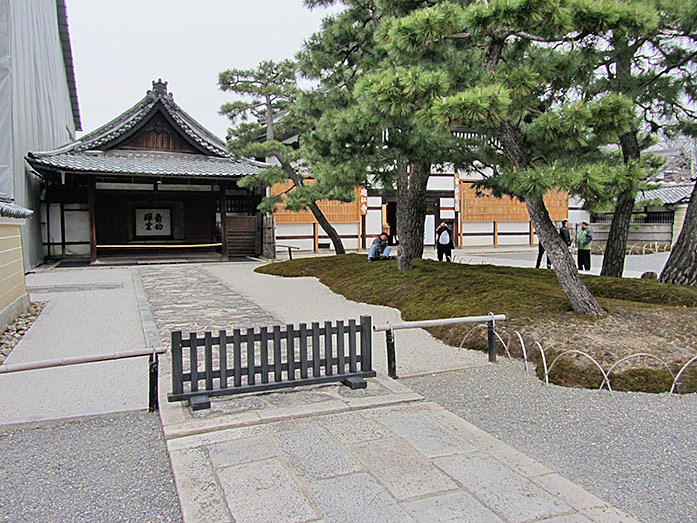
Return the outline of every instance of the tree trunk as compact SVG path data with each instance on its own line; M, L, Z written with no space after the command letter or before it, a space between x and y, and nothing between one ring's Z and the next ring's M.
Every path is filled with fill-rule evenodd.
M594 315L601 315L605 312L592 295L580 278L572 257L553 224L550 218L542 197L532 196L526 199L526 205L531 220L552 262L559 284L575 312ZM509 121L503 120L496 128L496 133L502 145L504 153L513 167L522 170L532 167L524 146L516 130ZM490 42L482 67L489 73L493 73L502 53L505 37L493 37Z
M603 260L601 276L622 277L624 266L627 240L635 198L633 190L629 189L621 192L618 196L613 215ZM635 130L631 131L619 137L625 163L640 158L640 150Z
M400 244L398 252L398 270L402 272L411 270L413 266L413 258L422 258L423 252L424 225L426 209L426 199L427 185L430 172L430 165L422 162L414 162L410 168L408 160L399 155L397 159L397 233Z
M340 236L336 230L326 218L314 200L308 206L319 225L325 232L332 242L336 254L345 254L345 249L341 240ZM303 187L304 185L302 178L288 162L283 159L280 155L276 155L277 160L281 163L281 165L288 176L292 181L296 187Z
M689 202L683 226L677 241L674 246L664 268L660 277L660 281L666 283L689 285L697 285L697 183L696 183Z
M592 295L580 278L574 260L567 246L562 239L550 218L542 197L530 197L525 199L528 213L547 255L551 261L559 284L575 312L585 314L596 315L603 315L605 312Z
M567 247L552 222L542 196L530 196L525 199L528 213L543 246L552 262L554 270L561 288L575 312L597 316L606 313L588 290L578 274L577 268ZM508 121L504 121L497 127L497 133L507 157L514 166L522 170L530 167L529 160L514 127Z

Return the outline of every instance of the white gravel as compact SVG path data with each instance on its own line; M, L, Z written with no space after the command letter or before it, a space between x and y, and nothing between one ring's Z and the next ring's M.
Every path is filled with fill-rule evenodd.
M525 376L522 363L500 360L497 365L400 380L404 385L447 408L479 427L571 480L602 499L644 521L659 522L697 521L697 394L669 398L666 394L626 393L563 388L551 385L547 387L531 373Z

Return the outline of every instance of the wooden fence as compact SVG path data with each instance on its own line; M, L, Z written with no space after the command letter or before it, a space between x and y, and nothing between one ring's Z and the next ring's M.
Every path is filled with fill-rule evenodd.
M372 366L372 317L362 315L359 322L353 319L342 321L306 324L240 329L234 329L231 336L223 329L216 335L209 331L200 336L192 331L186 339L179 330L172 332L172 391L168 396L169 402L188 400L194 410L211 407L209 397L339 381L353 388L364 388L366 384L363 378L376 376Z

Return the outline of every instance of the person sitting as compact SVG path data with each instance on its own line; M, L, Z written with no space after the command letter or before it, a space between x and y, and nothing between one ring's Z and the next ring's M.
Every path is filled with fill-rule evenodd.
M379 236L374 240L371 246L368 256L368 261L372 261L383 260L388 259L391 248L388 244L388 234L385 232L381 232Z

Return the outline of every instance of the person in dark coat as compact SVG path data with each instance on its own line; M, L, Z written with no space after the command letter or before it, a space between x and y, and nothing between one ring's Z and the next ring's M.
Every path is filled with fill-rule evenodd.
M442 222L436 230L436 244L438 260L442 262L444 255L448 262L452 262L451 256L452 250L454 246L453 241L453 233L451 228L444 222Z
M572 245L571 233L568 224L568 220L564 219L561 223L561 227L559 233L561 237L565 244L569 247Z

